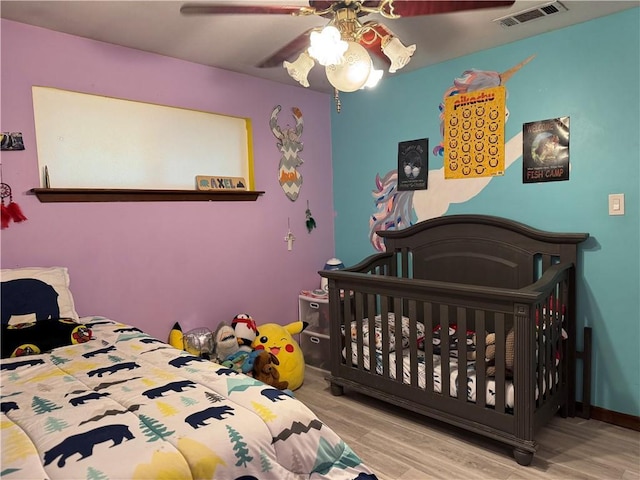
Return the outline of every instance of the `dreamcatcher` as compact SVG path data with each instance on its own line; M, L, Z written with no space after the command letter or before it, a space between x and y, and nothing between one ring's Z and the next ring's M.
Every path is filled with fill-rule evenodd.
M1 228L3 229L8 228L10 221L21 222L28 219L26 218L18 204L13 201L11 187L2 181L1 186ZM9 203L5 206L5 199L9 198Z

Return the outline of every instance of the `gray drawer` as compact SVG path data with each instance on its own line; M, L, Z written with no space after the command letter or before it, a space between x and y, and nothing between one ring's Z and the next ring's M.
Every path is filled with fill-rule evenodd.
M329 336L324 334L306 330L301 333L301 347L305 360L305 364L325 370L330 370L329 360L330 354Z

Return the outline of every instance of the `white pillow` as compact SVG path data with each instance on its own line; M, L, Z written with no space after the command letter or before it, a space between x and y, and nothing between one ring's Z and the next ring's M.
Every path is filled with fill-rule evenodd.
M71 293L69 289L69 280L68 269L65 267L31 267L27 268L5 269L0 270L0 280L4 283L12 280L23 279L32 279L39 280L51 286L58 295L57 300L59 311L59 318L70 318L78 321L79 317L75 309L74 301ZM12 298L6 296L9 292L3 288L2 297L2 311L3 321L5 316L14 316L29 314L36 311L11 311ZM31 310L29 303L30 298L22 297L18 303L18 310ZM14 323L9 319L9 323Z

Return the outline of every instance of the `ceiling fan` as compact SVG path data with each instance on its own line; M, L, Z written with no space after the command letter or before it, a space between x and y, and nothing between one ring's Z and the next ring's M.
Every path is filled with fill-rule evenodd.
M382 75L382 70L376 70L369 54L382 61L392 74L406 65L415 50L415 45L405 46L385 25L374 20L361 23L359 19L364 16L375 14L390 20L399 18L446 13L479 9L511 6L516 0L431 0L352 0L332 1L310 0L308 6L272 5L241 5L237 3L185 3L180 10L184 15L223 14L274 14L300 16L314 15L328 19L326 27L313 28L294 39L256 66L266 68L283 65L291 76L305 87L309 86L307 75L316 62L324 66L329 81L336 91L349 92L377 83Z

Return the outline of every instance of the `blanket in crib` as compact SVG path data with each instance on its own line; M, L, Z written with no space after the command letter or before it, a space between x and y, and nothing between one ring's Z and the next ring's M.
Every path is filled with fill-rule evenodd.
M411 385L411 375L410 349L389 353L389 367L388 378L396 379L396 364L398 355L402 358L402 371L403 383ZM477 398L476 375L476 366L475 361L466 361L466 390L467 400L475 403ZM449 396L458 397L459 379L458 357L450 356L449 361ZM434 393L442 393L442 356L434 353L432 379ZM425 390L428 379L426 370L425 351L417 351L417 369L418 387ZM484 405L495 406L496 386L496 381L494 377L486 377L485 382L486 388ZM512 409L514 405L515 391L513 381L505 379L505 406ZM382 352L376 349L375 354L375 370L377 375L384 375L383 367ZM370 349L366 347L363 350L363 365L366 370L370 370ZM357 366L357 343L352 342L351 347L352 364ZM551 375L543 375L543 391L546 391L547 377L551 380ZM342 356L346 359L346 349L342 350ZM536 399L538 396L538 387L536 386ZM555 382L559 381L556 374Z

